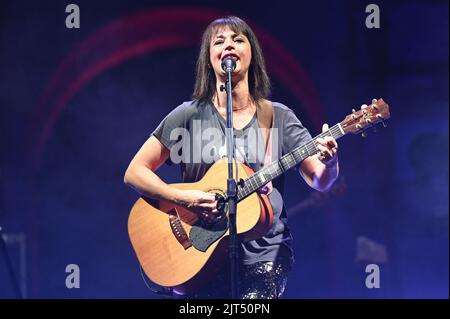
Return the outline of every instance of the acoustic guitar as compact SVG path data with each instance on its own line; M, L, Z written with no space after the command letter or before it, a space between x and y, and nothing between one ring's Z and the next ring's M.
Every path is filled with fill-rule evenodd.
M222 215L217 222L207 221L185 208L163 200L157 201L142 197L137 200L131 210L128 222L128 230L130 239L140 264L145 273L155 284L172 289L176 294L184 294L193 292L204 284L220 267L228 251L229 239L226 192L228 159L221 159L212 165L200 181L193 183L183 183L170 185L178 189L197 190L215 193L218 203L218 208ZM346 116L344 120L319 135L256 172L241 162L234 163L234 168L238 167L237 212L236 220L238 237L240 241L254 240L265 235L272 225L273 217L272 208L267 196L257 191L267 183L303 161L307 157L317 154L316 139L320 137L331 136L337 139L349 133L357 134L361 133L365 136L367 128L374 127L390 117L389 106L381 99L374 99L370 105L363 105L360 110Z

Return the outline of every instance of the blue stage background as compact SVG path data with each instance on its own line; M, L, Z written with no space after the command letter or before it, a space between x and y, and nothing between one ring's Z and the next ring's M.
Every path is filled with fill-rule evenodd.
M201 33L211 19L227 14L239 15L253 26L261 40L273 86L272 98L291 107L313 135L320 133L320 123L335 124L360 105L381 97L390 104L392 117L386 129L381 128L364 139L359 136L344 137L340 142L341 174L338 191L319 206L295 209L314 193L294 171L288 173L285 202L293 235L296 260L284 298L448 298L448 180L448 1L377 1L381 14L381 28L366 29L366 1L249 2L165 1L74 1L82 11L80 29L68 29L65 25L67 1L19 1L5 0L0 2L0 224L4 229L17 277L27 298L159 298L145 287L127 232L128 212L138 196L123 184L123 174L134 153L169 111L191 96ZM365 266L372 263L379 264L381 271L380 289L367 289ZM0 264L0 298L14 298L14 292L2 258ZM80 265L80 289L66 289L67 264ZM159 171L166 182L177 182L180 171L166 166Z

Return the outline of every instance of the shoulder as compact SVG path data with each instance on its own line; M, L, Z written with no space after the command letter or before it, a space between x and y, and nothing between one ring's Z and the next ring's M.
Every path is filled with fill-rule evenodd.
M294 127L297 128L306 129L299 118L296 114L291 108L280 102L270 101L272 103L274 111L275 123L276 126L285 129L289 129Z
M171 111L170 112L167 117L170 118L181 118L188 119L195 115L196 114L198 114L202 112L206 106L206 104L202 103L197 102L199 101L184 101L184 102L176 107Z
M271 104L273 108L274 112L279 113L293 112L289 107L282 103L265 99L261 101L264 104Z
M200 103L197 101L192 100L190 101L185 101L181 104L176 107L173 111L178 112L194 112L199 111L200 108L204 107L204 104Z
M201 104L196 101L185 101L171 110L160 123L157 127L152 133L159 139L168 141L171 134L175 128L185 128L189 129L191 122L195 119L200 117L203 111L207 104ZM164 145L169 148L169 143Z
M279 102L273 101L272 100L272 104L275 112L280 113L294 113L291 108L290 108L284 104Z
M294 111L290 108L284 104L276 101L272 101L266 100L264 101L267 102L271 103L273 107L273 111L275 115L275 119L284 120L287 116L288 118L292 117L296 117Z

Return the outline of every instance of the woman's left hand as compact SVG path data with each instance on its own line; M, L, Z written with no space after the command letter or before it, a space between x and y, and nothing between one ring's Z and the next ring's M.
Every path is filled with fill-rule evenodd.
M337 153L338 145L335 139L329 135L324 138L317 138L316 141L317 142L316 146L319 151L317 155L318 159L327 166L334 166L337 162ZM324 124L322 128L322 132L325 132L329 130L328 124Z

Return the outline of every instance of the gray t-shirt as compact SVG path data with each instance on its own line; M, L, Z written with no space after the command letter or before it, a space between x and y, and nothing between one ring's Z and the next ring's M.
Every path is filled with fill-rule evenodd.
M211 103L199 103L195 101L188 101L177 107L169 113L152 134L165 146L172 152L167 164L177 163L181 166L182 181L186 183L199 181L215 161L226 155L225 135L226 121ZM276 261L287 263L293 263L292 237L287 224L287 215L283 204L284 184L284 174L272 181L273 189L269 196L269 200L273 208L274 222L267 234L259 239L241 243L241 260L243 264L250 264L263 261ZM273 102L275 123L272 132L272 156L271 161L275 160L311 139L311 136L290 108L280 103ZM235 131L236 157L257 172L264 166L265 146L258 124L256 113L249 123L243 128Z

